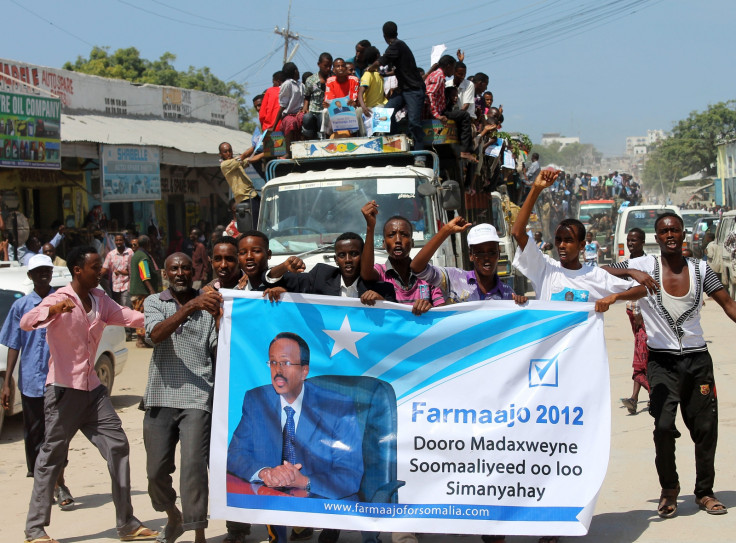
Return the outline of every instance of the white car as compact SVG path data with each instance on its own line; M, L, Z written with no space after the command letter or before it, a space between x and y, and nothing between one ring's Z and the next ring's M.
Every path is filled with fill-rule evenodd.
M95 368L100 381L108 388L108 395L111 392L115 376L121 373L127 360L128 350L125 345L125 328L117 326L108 326L104 330L96 356ZM13 266L0 269L0 326L4 322L12 304L17 299L33 290L33 283L27 275L28 269L24 266ZM21 395L17 387L18 369L21 363L22 353L13 371L11 387L10 409L6 411L0 406L0 434L2 431L4 416L12 416L22 411ZM55 266L50 286L58 288L70 283L72 278L68 268ZM0 344L0 388L6 378L7 360L7 347Z

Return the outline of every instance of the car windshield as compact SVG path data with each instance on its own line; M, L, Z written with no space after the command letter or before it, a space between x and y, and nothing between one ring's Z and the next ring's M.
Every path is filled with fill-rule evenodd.
M0 324L4 323L13 302L23 296L21 292L9 290L0 289Z
M612 208L612 204L588 204L590 205L581 204L580 209L580 213L579 220L585 223L589 223L591 219L597 215L606 215L610 216Z
M259 226L269 237L271 251L275 254L297 254L330 248L336 238L344 232L352 231L365 237L366 225L360 209L369 201L375 200L379 207L375 240L376 246L380 247L383 239L381 226L390 216L399 215L407 218L413 226L413 236L416 246L420 246L436 232L433 221L427 219L431 198L420 195L416 189L419 178L402 178L369 178L321 181L264 186Z
M655 208L657 209L640 209L629 212L626 219L625 232L629 232L633 228L640 228L646 233L655 233L654 224L656 219L659 215L672 211L669 209Z

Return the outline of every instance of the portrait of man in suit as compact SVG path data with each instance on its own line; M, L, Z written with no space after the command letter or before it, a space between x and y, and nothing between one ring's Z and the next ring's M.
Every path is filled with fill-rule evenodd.
M229 445L227 460L227 472L243 480L273 488L306 490L311 495L324 498L356 500L363 476L362 435L353 400L345 396L314 385L308 381L310 354L308 344L297 334L282 331L269 344L268 359L272 383L246 391L244 396L242 416Z

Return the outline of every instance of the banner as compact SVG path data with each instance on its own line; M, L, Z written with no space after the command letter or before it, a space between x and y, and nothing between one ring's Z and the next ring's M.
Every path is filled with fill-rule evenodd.
M355 108L348 105L349 97L345 96L330 101L327 109L333 132L344 131L356 132L359 128Z
M158 147L107 145L101 145L102 165L102 194L101 201L106 202L123 202L161 200L160 153Z
M0 166L18 168L61 169L60 144L60 100L56 98L0 92Z
M223 290L225 301L219 339L211 448L211 516L237 521L378 531L529 535L585 535L608 464L610 436L609 377L602 318L588 303L532 302L521 308L510 302L474 302L437 308L417 317L408 306L380 302L371 308L354 299L291 294L278 303L267 302L261 294Z

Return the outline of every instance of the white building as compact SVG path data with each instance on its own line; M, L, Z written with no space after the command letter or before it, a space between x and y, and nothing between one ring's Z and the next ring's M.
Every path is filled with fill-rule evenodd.
M563 136L559 133L542 133L541 145L547 146L553 143L557 143L561 144L561 148L573 143L580 143L580 137L567 137Z
M665 132L660 129L649 129L646 136L632 136L626 138L626 156L639 156L647 154L647 147L652 145L666 137Z

